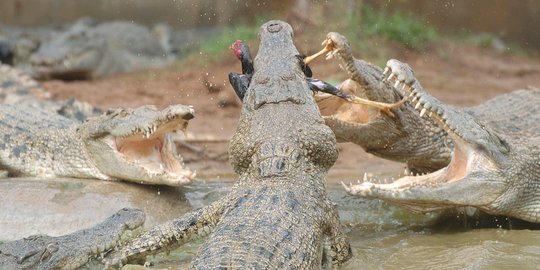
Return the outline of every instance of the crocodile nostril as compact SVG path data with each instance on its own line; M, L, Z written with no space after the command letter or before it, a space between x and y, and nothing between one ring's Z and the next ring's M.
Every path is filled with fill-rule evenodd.
M272 24L268 25L267 30L270 32L279 32L282 28L283 26L281 24L277 23L270 23Z

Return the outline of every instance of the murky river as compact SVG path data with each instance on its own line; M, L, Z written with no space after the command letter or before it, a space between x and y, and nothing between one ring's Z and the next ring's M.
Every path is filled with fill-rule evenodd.
M366 200L347 196L340 185L333 180L328 186L329 195L338 205L342 222L346 226L353 249L354 257L340 269L540 269L540 230L511 230L498 228L488 229L466 229L458 225L440 224L434 227L433 223L439 218L439 214L417 215L388 205L377 200ZM187 187L185 196L192 206L199 207L218 199L230 189L232 182L209 182L207 183L197 183ZM150 258L155 268L184 269L204 239L200 239L183 246L167 255L160 255ZM501 226L506 226L507 221L501 220Z

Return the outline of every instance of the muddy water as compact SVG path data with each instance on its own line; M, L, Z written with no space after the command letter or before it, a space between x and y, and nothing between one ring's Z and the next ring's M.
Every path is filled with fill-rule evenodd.
M449 230L434 229L433 224L440 214L416 215L375 200L363 200L345 195L340 185L333 181L328 186L330 196L338 205L342 222L348 228L348 235L352 245L354 258L340 269L496 269L540 269L540 231L530 230L480 229L468 230L461 228ZM231 182L197 183L186 188L185 196L190 204L196 207L208 204L224 195L233 186ZM150 258L156 268L185 269L204 238L181 247L167 255L160 255Z
M429 269L437 268L450 269L540 269L540 230L466 229L457 222L449 227L435 224L443 214L416 215L376 200L360 199L346 195L337 181L341 179L330 179L328 186L329 195L338 205L341 221L345 227L353 248L354 256L342 269ZM23 179L7 179L0 182L0 240L11 240L38 233L53 235L67 234L78 229L91 226L122 207L135 207L143 209L147 214L146 228L183 214L217 200L229 191L233 183L228 177L206 181L199 181L182 188L151 187L133 184L91 180L69 179L47 180ZM206 239L202 238L186 244L167 255L163 254L148 259L154 263L153 268L185 269L201 244ZM87 269L101 269L103 265L91 265ZM506 226L508 221L500 220L500 226ZM461 220L454 215L449 220ZM358 178L351 176L344 178Z
M540 269L540 230L474 229L465 229L460 222L445 223L437 222L441 217L450 215L450 220L463 220L452 214L434 214L422 215L410 213L377 200L360 199L346 195L338 181L344 178L358 178L357 175L330 180L328 186L329 196L338 206L342 223L345 227L353 249L354 257L341 269ZM198 181L182 188L153 187L124 183L90 180L70 179L46 180L24 179L11 179L0 181L0 240L11 240L37 233L56 235L66 234L81 228L88 227L122 207L135 207L143 209L147 214L147 228L218 200L231 189L233 181L227 177L208 181ZM152 269L185 269L205 237L186 244L170 253L148 258L153 264ZM495 226L507 226L508 220L497 220ZM95 263L86 269L100 269L104 266Z

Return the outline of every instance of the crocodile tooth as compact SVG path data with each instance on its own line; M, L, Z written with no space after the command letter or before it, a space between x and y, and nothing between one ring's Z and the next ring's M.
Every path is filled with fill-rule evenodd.
M389 80L393 79L396 75L393 73L392 73L388 76L387 80Z
M410 173L409 169L407 168L405 168L404 173L407 177Z
M403 89L407 89L405 90L412 93L412 92L414 88L410 85L406 84L405 83L406 88Z
M432 118L432 116L433 112L431 111L430 111L428 116L431 118Z
M335 50L333 50L326 54L326 60L328 60L334 58L335 54L336 56L337 51Z
M390 68L389 67L385 67L383 73L383 75L387 75L390 71Z
M412 102L414 102L418 101L419 97L417 96L415 96L412 100Z
M348 186L342 181L341 182L341 183L344 188L347 192L350 192L350 190Z
M401 88L403 89L401 90L405 90L407 86L407 84L403 83Z
M421 105L421 103L419 102L415 105L414 109L418 109Z
M422 108L421 112L420 113L420 117L422 117L426 112L426 108Z
M437 114L444 118L442 114L443 114L443 112L442 108L437 108Z
M398 80L396 80L395 84L394 82L394 87L397 88L400 84L401 82Z
M367 175L367 174L365 171L363 178L363 180L364 182L368 180Z
M164 171L164 167L163 164L160 164L160 170Z

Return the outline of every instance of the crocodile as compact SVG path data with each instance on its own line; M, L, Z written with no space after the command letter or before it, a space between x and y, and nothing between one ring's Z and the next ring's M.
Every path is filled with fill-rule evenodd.
M159 66L169 63L167 53L158 40L146 27L132 23L121 21L115 21L99 24L95 26L90 24L76 23L71 28L40 45L37 51L30 56L32 75L39 79L49 79L53 78L70 80L77 79L91 79L101 77L115 73L126 72L138 69Z
M29 76L20 70L5 64L0 64L0 104L13 104L29 100L43 100L50 99L51 95L41 87L41 85Z
M209 205L151 229L129 242L106 260L110 266L118 265L137 257L172 249L181 245L198 235L211 232L210 236L200 247L191 267L195 269L321 269L323 262L323 249L330 257L324 265L344 263L351 255L350 247L341 227L335 206L328 197L325 187L325 176L337 158L336 140L330 129L325 125L316 105L302 69L302 61L292 40L293 30L288 23L273 20L263 24L259 30L260 47L254 62L254 71L251 82L242 99L243 103L239 123L229 145L230 163L239 176L231 191L221 199Z
M70 234L56 237L44 235L33 235L26 238L5 243L0 245L0 269L77 269L86 264L93 258L95 258L117 246L121 240L121 236L128 230L135 230L143 225L145 218L144 212L140 210L131 208L124 208L100 223L90 228L80 230Z
M45 178L65 177L82 178L93 178L105 180L119 179L144 184L160 184L174 186L179 186L189 182L194 177L194 173L184 166L181 156L177 154L175 145L172 140L172 133L186 128L188 121L193 118L193 110L190 106L180 105L172 105L160 111L156 107L149 105L134 109L126 108L111 109L101 115L89 118L83 122L68 118L44 108L38 103L27 102L18 104L0 104L0 137L3 138L0 144L0 170L6 171L11 176L31 176Z
M350 78L337 87L345 93L351 93L365 99L380 102L401 104L392 108L393 115L381 113L379 109L372 106L351 103L330 95L320 94L316 96L317 103L324 117L326 123L335 134L338 142L351 142L360 146L367 152L379 157L404 163L408 166L408 172L423 173L434 171L448 165L454 145L445 130L428 119L420 117L413 106L409 103L399 103L408 95L400 89L395 88L391 82L383 80L383 69L366 61L354 58L348 41L342 34L331 32L327 34L324 44L329 58L338 58Z
M85 121L88 117L100 115L103 112L99 109L94 107L88 103L71 98L67 100L55 100L51 99L51 94L47 91L37 82L29 76L20 70L4 64L0 64L0 104L12 104L31 103L44 109L48 110L53 113L61 115L68 118L80 121Z
M369 180L357 185L346 186L347 191L351 194L364 197L378 198L418 212L425 212L459 206L473 206L489 214L513 217L535 223L540 223L540 123L540 89L534 88L523 90L518 90L498 96L473 108L455 108L442 103L426 91L415 77L410 66L392 58L387 63L385 80L393 82L395 86L406 92L409 100L420 111L418 115L431 120L444 130L453 141L454 147L449 164L441 169L428 174L416 176L405 176L390 184L376 184Z

